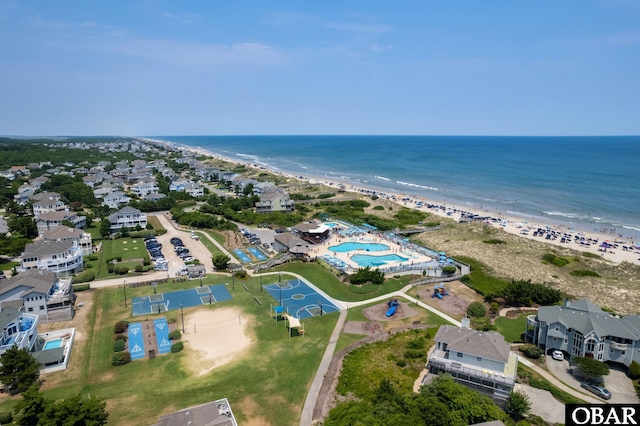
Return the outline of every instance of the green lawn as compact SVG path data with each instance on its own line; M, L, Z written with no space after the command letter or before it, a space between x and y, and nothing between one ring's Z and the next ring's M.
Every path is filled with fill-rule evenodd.
M122 261L122 266L129 266L130 271L134 271L129 262L134 259L141 259L149 261L149 256L142 238L121 238L113 240L103 240L101 256L98 267L96 271L96 279L104 279L117 277L116 275L108 272L107 267L107 261L120 256Z
M202 232L196 231L195 234L199 236L200 242L202 242L209 251L211 253L211 257L222 252L218 247L207 238L203 237L205 233L213 238L217 241L217 240L214 235L215 233L211 231L206 231ZM205 260L201 260L202 263Z
M253 323L250 333L254 342L252 347L234 361L200 377L191 376L184 364L188 356L188 343L184 352L159 356L152 360L141 360L119 367L110 366L113 353L113 326L119 319L138 320L147 318L131 318L129 308L124 307L122 289L112 288L95 290L94 301L89 317L90 333L84 337L84 346L78 341L73 351L83 350L87 361L79 377L64 377L65 372L51 374L63 376L59 385L44 392L47 398L67 398L78 393L106 398L110 424L147 425L156 421L162 414L224 397L228 398L239 423L244 425L250 418L263 420L266 424L299 425L301 408L338 317L337 313L309 319L303 321L307 333L304 338L298 337L290 339L284 322L276 323L270 316L269 304L272 300L267 292L260 293L259 279L244 281L250 291L246 291L237 279L234 291L229 285L233 300L199 308L213 310L228 307L241 308L244 318ZM158 291L162 292L198 285L193 282L159 284ZM127 297L154 293L151 287L128 289ZM0 404L0 412L10 409L19 397L5 397ZM168 320L178 320L179 311L166 312ZM263 284L275 281L275 277L263 277ZM262 306L255 302L253 295L262 300ZM210 283L214 276L208 276L205 282ZM157 317L149 314L149 320Z
M523 341L521 336L524 332L526 324L526 317L532 313L524 313L513 319L501 317L495 319L494 323L497 327L497 331L502 334L507 342L514 343L519 343Z

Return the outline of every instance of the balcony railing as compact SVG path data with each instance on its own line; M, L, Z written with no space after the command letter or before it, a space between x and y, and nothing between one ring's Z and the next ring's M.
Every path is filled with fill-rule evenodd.
M627 350L628 345L624 343L619 343L612 341L610 341L610 347L617 350L624 351L622 350Z

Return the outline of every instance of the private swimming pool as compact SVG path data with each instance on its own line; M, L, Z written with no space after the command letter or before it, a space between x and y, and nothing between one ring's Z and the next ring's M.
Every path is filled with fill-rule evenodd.
M382 251L389 250L389 246L384 244L374 243L350 242L346 242L338 245L329 247L330 251L338 253L342 253L359 250L370 251Z
M384 265L388 263L395 262L401 262L409 259L395 254L391 254L379 256L362 254L356 254L351 256L351 260L357 263L359 266L364 267L370 266L371 267Z
M54 340L46 341L44 346L43 349L43 350L47 350L61 347L63 343L63 339L56 339Z

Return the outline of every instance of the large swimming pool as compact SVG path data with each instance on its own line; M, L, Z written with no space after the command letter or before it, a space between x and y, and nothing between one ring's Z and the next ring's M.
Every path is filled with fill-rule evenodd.
M408 260L408 258L405 258L396 254L391 254L379 256L363 254L356 254L351 256L351 260L356 262L359 266L363 267L370 266L379 266L384 265L388 263L395 262L400 262Z
M370 251L382 251L389 250L389 246L384 244L374 243L350 242L346 242L338 245L329 247L329 250L333 252L342 253L359 250Z

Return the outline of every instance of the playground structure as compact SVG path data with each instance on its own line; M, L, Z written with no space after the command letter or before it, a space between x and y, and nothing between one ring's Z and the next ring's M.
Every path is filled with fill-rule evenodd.
M434 291L432 297L441 299L445 296L449 295L448 291L445 289L445 285L444 284L434 285Z
M394 315L397 311L398 307L400 304L398 300L396 299L392 299L387 303L389 308L386 313L386 317L390 317Z

